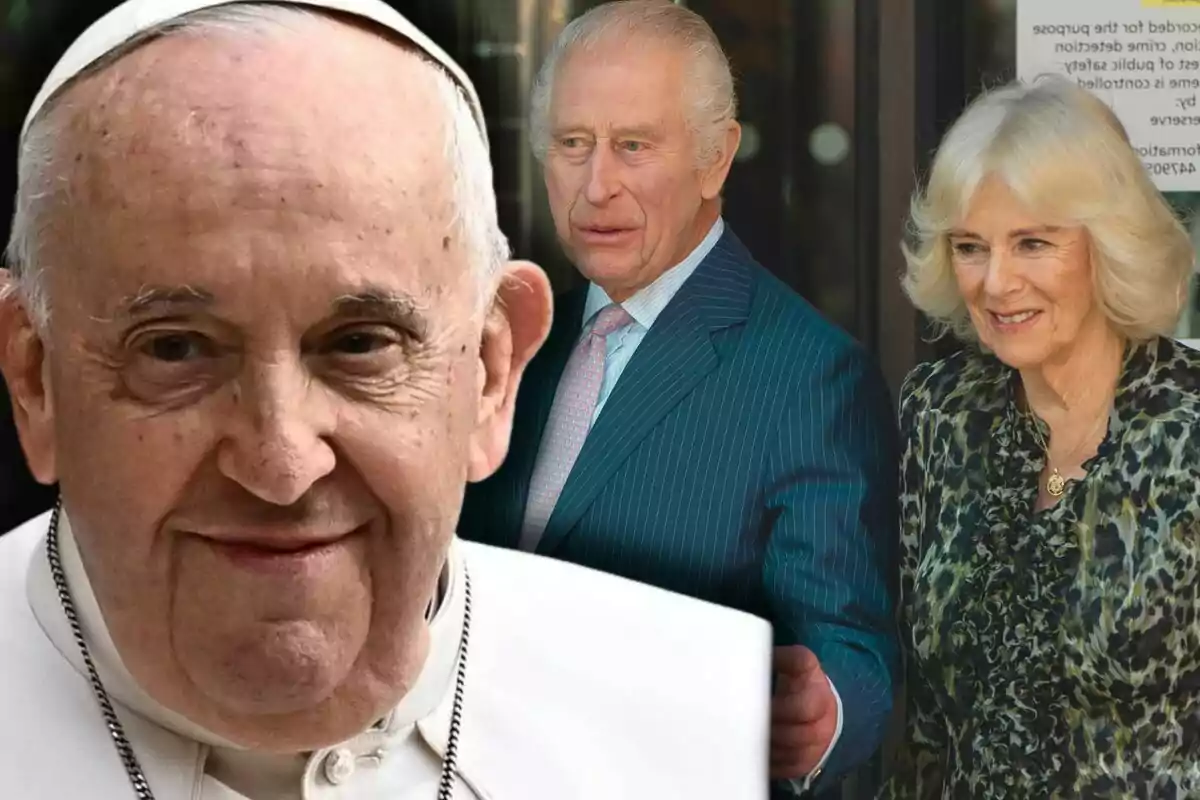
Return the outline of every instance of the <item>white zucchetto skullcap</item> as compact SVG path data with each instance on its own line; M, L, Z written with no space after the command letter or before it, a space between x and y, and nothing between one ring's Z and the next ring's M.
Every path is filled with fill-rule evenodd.
M22 130L23 137L36 115L60 89L95 63L137 36L165 23L196 11L221 6L258 2L264 0L127 0L89 27L68 49L47 78L27 114ZM284 0L283 4L336 11L369 20L395 32L447 71L464 92L485 142L487 141L486 126L481 105L473 85L460 66L446 53L405 17L381 0Z

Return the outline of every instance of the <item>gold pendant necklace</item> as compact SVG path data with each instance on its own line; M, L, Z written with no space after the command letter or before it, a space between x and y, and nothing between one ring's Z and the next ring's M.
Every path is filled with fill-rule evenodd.
M1104 430L1101 443L1108 437L1107 425L1113 413L1119 384L1119 371L1117 385L1113 387L1101 409L1100 413L1087 433L1057 459L1053 459L1048 436L1041 431L1044 424L1029 405L1027 395L1024 399L1035 439L1043 451L1044 467L1048 472L1044 482L1044 490L1049 497L1057 500L1063 496L1072 480L1063 474L1061 467L1069 470L1076 468L1081 470L1086 459L1078 463L1075 459L1082 449L1088 445L1098 431ZM1084 401L1090 399L1092 392L1086 392L1077 402L1067 403L1064 396L1064 410L1070 413L1084 405Z
M1051 473L1047 478L1045 487L1048 494L1053 497L1058 498L1064 494L1066 487L1066 480L1061 474L1057 468L1053 468Z
M1064 496L1069 480L1050 461L1051 457L1049 443L1045 438L1038 427L1035 419L1033 422L1035 435L1043 449L1050 473L1047 477L1045 483L1045 491L1051 497L1056 499ZM1101 414L1092 428L1068 454L1068 458L1073 456L1081 449L1104 422L1108 421L1110 415L1109 406L1105 405L1105 412Z

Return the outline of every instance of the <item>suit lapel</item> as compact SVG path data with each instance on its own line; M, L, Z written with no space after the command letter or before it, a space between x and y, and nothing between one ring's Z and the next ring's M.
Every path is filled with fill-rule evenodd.
M720 359L711 342L711 332L744 322L748 314L752 291L748 253L729 229L659 316L625 369L584 444L545 529L537 551L551 554L583 515L612 476L649 432L718 365Z

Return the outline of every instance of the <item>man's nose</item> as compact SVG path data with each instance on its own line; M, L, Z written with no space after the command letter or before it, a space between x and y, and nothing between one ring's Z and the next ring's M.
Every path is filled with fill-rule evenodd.
M235 386L234 410L217 453L218 467L224 475L264 501L283 506L294 504L318 481L332 472L336 465L336 455L328 439L332 431L332 414L319 384L308 377L300 366L273 365L240 380Z
M619 192L620 186L618 175L619 164L614 154L601 142L594 150L589 160L587 182L584 190L585 198L591 205L601 205L608 201Z

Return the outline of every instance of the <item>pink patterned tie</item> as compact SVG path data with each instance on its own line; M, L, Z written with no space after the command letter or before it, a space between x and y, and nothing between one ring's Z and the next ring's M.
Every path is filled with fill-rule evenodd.
M589 431L604 377L607 336L633 322L632 318L619 304L610 304L600 311L591 329L576 346L567 363L557 389L545 431L543 435L531 480L519 544L520 549L531 552L535 549Z

